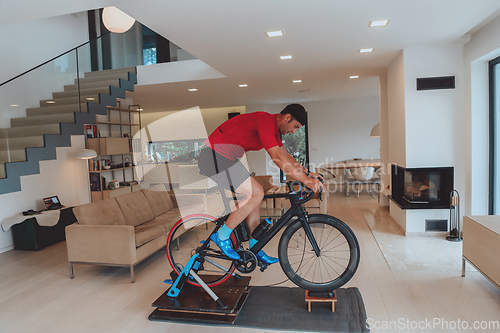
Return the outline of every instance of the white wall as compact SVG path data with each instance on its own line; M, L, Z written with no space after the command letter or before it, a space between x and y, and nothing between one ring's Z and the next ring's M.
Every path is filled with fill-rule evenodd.
M0 30L0 38L4 46L0 55L0 61L3 65L0 69L0 83L8 80L64 52L89 40L87 14L84 12L20 23L5 25ZM33 71L26 75L0 87L0 127L8 127L10 117L24 117L26 107L38 107L40 99L46 99L51 98L51 92L62 91L64 85L71 84L76 77L76 60L75 53L73 52ZM88 66L88 57L81 53L80 70L84 71ZM10 107L16 103L19 107Z
M453 44L449 45L412 47L404 50L405 88L406 142L406 167L443 166L455 166L462 161L463 141L464 99L463 50L462 44ZM426 90L416 91L416 79L420 77L451 76L455 76L456 89ZM455 170L456 179L464 179L459 173L462 170Z
M325 163L330 163L355 158L380 158L380 147L379 138L370 136L371 129L379 120L379 101L378 96L358 99L333 100L302 103L308 113L310 162L312 167L318 166ZM270 174L274 176L275 183L279 177L279 171L268 157L264 150L250 154L249 163L254 163L257 174ZM279 113L287 104L274 104L272 105L253 105L247 106L247 112L263 111L271 113ZM264 163L266 167L262 167Z
M223 78L226 77L225 76L199 59L195 59L191 60L186 60L167 63L163 63L145 66L137 66L137 73L138 85L150 85L177 82Z
M40 174L21 177L21 181L22 191L0 195L0 220L18 214L24 210L33 209L42 209L41 199L48 196L57 195L63 204L67 206L72 206L89 202L89 187L87 161L74 158L76 152L85 146L84 136L72 136L72 147L63 147L57 148L57 160L40 161ZM12 236L10 230L6 232L0 231L0 252L7 251L13 247Z
M207 108L200 108L201 116L203 118L199 121L203 121L202 127L205 128L207 133L209 134L215 130L218 126L228 119L228 113L236 112L245 113L245 106L235 106L233 107ZM156 121L180 111L163 111L161 112L146 112L142 113L142 123L144 127ZM192 138L196 137L197 138L199 137L198 133L191 133L192 129L193 128L189 128L185 131L187 136L191 135Z
M387 75L387 102L388 138L389 146L386 147L389 153L388 158L388 163L395 163L405 167L406 163L406 136L405 103L405 78L403 53L400 53L391 63L388 68Z
M437 45L423 45L406 48L390 65L388 71L388 100L390 161L406 167L443 167L450 166L454 167L454 186L462 195L462 205L464 201L466 168L465 164L465 144L464 125L465 117L464 102L465 84L463 58L463 43L450 43ZM400 209L390 204L390 214L403 228L407 232L424 231L425 218L432 218L440 214L444 216L442 211L438 213L434 210L424 210L417 212L409 210L403 211L404 219L401 214ZM416 79L420 77L433 77L455 75L455 89L416 91Z
M470 41L464 46L465 72L465 124L464 131L466 143L465 148L466 181L465 214L470 215L484 215L488 213L488 197L489 161L489 108L488 61L500 55L500 16L471 35Z

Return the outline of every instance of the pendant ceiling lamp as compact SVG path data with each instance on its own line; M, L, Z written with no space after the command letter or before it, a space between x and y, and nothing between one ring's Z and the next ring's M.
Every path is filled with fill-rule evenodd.
M135 19L126 14L118 8L114 7L105 7L102 13L102 17L103 23L108 30L114 33L123 33L129 30L135 23Z

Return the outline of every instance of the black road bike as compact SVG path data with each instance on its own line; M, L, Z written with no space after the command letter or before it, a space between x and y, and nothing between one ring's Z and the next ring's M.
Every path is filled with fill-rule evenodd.
M258 260L256 255L282 228L286 227L279 240L278 255L281 268L288 278L299 287L312 291L330 291L345 285L355 274L360 258L360 248L356 237L352 230L341 220L332 216L323 214L309 214L302 205L312 199L315 193L300 182L287 182L289 193L266 194L264 199L285 198L290 200L291 207L274 223L267 219L260 224L252 235L258 242L250 249L243 248L243 242L249 239L246 223L242 223L231 233L231 241L234 249L240 256L242 260L233 260L225 256L216 245L211 244L210 238L225 222L229 214L219 218L203 214L193 214L180 219L172 228L168 235L166 248L168 259L172 268L172 285L169 289L168 296L177 297L185 283L201 287L210 294L216 302L220 302L210 289L226 281L232 276L239 276L235 271L242 273L252 273L258 266L262 272L267 268L266 264ZM228 202L224 200L226 212L230 212ZM199 273L203 274L203 280L199 277Z

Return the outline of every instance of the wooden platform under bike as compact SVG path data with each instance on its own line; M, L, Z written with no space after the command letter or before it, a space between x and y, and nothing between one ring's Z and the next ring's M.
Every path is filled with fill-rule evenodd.
M161 320L172 321L225 323L229 324L233 323L248 295L250 278L251 277L243 276L239 279L232 277L220 285L211 288L216 295L220 298L227 307L227 309L220 308L206 292L202 288L193 286L187 283L184 286L180 294L177 298L172 298L167 295L168 290L163 293L152 305L157 308L149 316L149 320ZM207 275L200 275L204 281Z

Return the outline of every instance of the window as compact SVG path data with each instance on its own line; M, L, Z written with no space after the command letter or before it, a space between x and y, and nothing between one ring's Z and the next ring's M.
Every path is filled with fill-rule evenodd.
M500 141L500 136L498 132L498 129L500 125L500 57L498 57L489 62L489 92L490 120L489 140L490 142L489 185L489 214L496 215L500 213Z
M157 64L157 50L156 48L157 44L156 37L156 33L147 27L142 24L142 38L143 46L142 44L143 58L143 64L148 65Z
M197 158L205 140L201 139L202 140L186 140L172 141L150 142L149 144L148 155L151 160L157 162L173 162L194 163Z
M150 65L155 64L157 63L156 54L156 48L149 48L147 49L143 49L143 61L144 65Z

